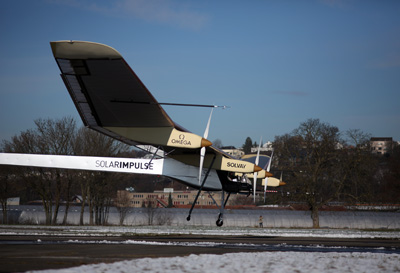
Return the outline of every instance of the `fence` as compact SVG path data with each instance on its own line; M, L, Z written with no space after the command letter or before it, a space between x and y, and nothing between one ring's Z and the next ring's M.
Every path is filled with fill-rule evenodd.
M150 210L145 208L129 208L123 223L129 226L148 225L149 222L155 225L186 226L214 226L219 213L218 209L195 209L192 214L191 221L187 222L188 209L166 208L159 208ZM224 217L224 226L235 227L256 227L259 223L259 215L263 216L263 226L273 228L312 228L312 220L309 211L271 210L244 210L236 209L234 210L226 210ZM320 228L376 229L400 229L400 212L362 211L320 211ZM45 214L41 206L11 206L8 212L9 219L14 223L27 224L41 224L45 223ZM68 224L73 225L79 224L80 212L80 207L70 207L68 214ZM110 208L107 223L111 225L119 225L120 221L120 217L117 208ZM89 213L85 210L84 219L84 225L89 224ZM64 213L61 207L58 218L58 223L61 223Z

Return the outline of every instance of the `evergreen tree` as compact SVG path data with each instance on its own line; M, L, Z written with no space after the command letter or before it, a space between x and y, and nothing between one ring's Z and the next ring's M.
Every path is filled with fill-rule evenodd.
M247 137L243 146L242 147L245 154L249 154L251 153L251 149L253 145L253 143L250 137Z
M173 206L171 193L169 193L168 202L168 208L174 207Z

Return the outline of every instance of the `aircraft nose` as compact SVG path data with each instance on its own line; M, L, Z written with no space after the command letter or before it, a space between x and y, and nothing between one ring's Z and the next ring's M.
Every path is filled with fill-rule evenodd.
M202 138L201 141L201 147L207 147L213 145L211 144L213 143L208 140L204 138Z
M273 174L269 172L266 171L266 172L265 176L268 177L273 177Z

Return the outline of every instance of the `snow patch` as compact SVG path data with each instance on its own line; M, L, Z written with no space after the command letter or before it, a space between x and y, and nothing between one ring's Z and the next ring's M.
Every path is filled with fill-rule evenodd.
M268 272L276 273L297 272L303 272L307 273L320 272L332 273L343 272L356 273L363 272L367 273L386 272L400 272L400 254L354 253L336 253L338 252L324 253L294 252L257 252L255 253L232 253L220 255L212 255L208 254L196 255L192 255L184 257L164 258L147 258L118 262L110 264L100 264L88 265L72 268L57 270L31 271L35 272L79 273L102 272L158 272L169 273L190 272L229 273L236 272L240 273L247 272L257 273Z

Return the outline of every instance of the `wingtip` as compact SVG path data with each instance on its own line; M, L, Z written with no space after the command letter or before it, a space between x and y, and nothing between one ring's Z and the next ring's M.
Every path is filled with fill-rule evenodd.
M201 141L201 147L207 147L213 145L211 144L213 143L208 140L204 138L202 138Z
M283 186L287 184L286 183L282 181L280 181L279 184L279 186Z
M254 172L258 172L264 169L262 169L262 168L257 165L254 165Z

